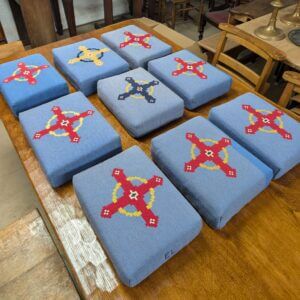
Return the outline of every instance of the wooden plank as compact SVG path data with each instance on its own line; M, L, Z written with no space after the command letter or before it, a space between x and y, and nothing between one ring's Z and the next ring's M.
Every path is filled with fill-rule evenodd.
M71 272L83 297L97 299L142 299L164 298L168 299L215 298L257 298L257 294L262 298L295 298L300 294L299 273L300 262L297 251L300 238L299 221L300 203L295 199L300 199L300 166L296 167L280 179L271 183L270 187L259 195L236 216L228 224L223 230L215 231L205 225L200 235L190 244L135 288L127 288L119 282L107 257L84 216L71 184L71 182L57 189L52 189L45 177L39 164L22 131L20 124L13 115L1 97L0 104L0 114L38 196L45 213ZM122 145L124 150L134 145L139 145L149 157L151 139L193 117L200 115L206 117L212 107L226 102L250 90L241 82L234 78L231 90L225 95L193 111L186 110L182 118L138 140L132 138L118 121L95 95L89 97L90 101L122 137ZM139 24L131 20L28 51L27 54L40 52L53 64L52 48L72 43L92 37L98 38L104 32L132 24ZM174 52L181 49L149 28L140 24L139 26L172 45ZM70 86L73 93L74 88Z
M38 212L34 210L26 216L9 226L5 229L0 231L0 268L1 272L0 281L0 299L70 299L80 299L64 265Z
M21 52L25 52L24 46L23 45L21 41L14 41L16 42L11 42L7 44L1 45L0 46L0 59L7 58L16 54L23 53Z

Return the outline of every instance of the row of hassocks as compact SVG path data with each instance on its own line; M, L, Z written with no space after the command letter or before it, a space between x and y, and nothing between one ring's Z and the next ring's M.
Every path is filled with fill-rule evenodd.
M122 282L129 286L136 285L198 235L202 225L200 214L212 228L221 228L246 204L267 187L272 179L278 178L300 162L300 130L298 122L250 92L225 104L215 107L210 111L209 120L198 116L152 139L152 156L157 166L136 146L122 152L120 137L83 94L90 95L98 89L99 97L133 137L140 137L182 116L184 108L193 109L227 92L232 84L230 77L187 51L181 51L171 54L171 47L135 26L129 26L102 35L103 43L96 39L90 39L52 50L55 64L80 92L69 94L67 83L42 55L34 55L0 65L1 92L15 115L19 117L27 138L52 186L57 187L72 179L75 191L89 220L111 259Z

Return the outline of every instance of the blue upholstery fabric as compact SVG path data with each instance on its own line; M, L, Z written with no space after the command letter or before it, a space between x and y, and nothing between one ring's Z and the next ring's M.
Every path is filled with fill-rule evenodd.
M90 223L109 256L122 282L131 287L136 285L147 277L166 261L184 247L199 234L202 224L201 218L193 208L149 158L144 153L139 147L135 146L118 155L73 177L73 183L75 191ZM118 184L120 174L124 175L126 185ZM146 209L142 204L140 209L135 208L141 201L148 204ZM107 210L113 211L113 207L115 207L114 213L108 215ZM126 198L124 205L120 205L122 199ZM142 184L146 193L142 196ZM139 196L135 194L140 185ZM151 225L151 218L156 219ZM158 182L154 188L153 182ZM131 203L127 200L132 198ZM123 211L119 206L123 206Z
M201 117L196 117L157 137L152 140L152 156L154 160L160 168L198 211L207 223L214 228L221 228L250 201L258 194L267 187L272 177L272 170L269 168L231 139L208 120ZM188 139L188 134L194 134L196 142ZM204 145L209 146L208 149L200 148ZM222 140L228 144L224 145L220 144ZM191 170L190 165L196 167ZM220 147L218 152L216 147ZM199 148L196 143L200 144Z
M147 64L150 60L158 58L172 53L172 47L169 45L163 42L154 36L144 39L145 45L147 44L152 47L147 48L137 42L134 42L123 47L120 47L120 44L126 42L127 39L130 43L130 38L123 33L129 32L135 35L144 35L149 33L134 25L130 25L125 27L106 33L101 36L101 40L102 40L113 49L129 62L131 68L135 68L140 67L147 68Z
M67 83L64 79L48 61L41 54L35 54L17 60L5 63L0 65L0 90L15 116L17 116L21 112L67 94L69 93ZM28 77L20 76L20 74L23 68L25 73L31 74L33 79L28 81ZM35 69L40 66L43 69ZM16 74L16 77L10 77ZM22 68L22 63L25 64Z
M55 64L67 77L77 90L82 91L87 96L96 92L97 86L97 81L101 79L119 74L128 71L129 67L128 63L106 45L100 41L94 38L91 38L80 42L54 49L53 50L53 55ZM91 54L91 58L87 56Z
M262 114L262 118L273 113L277 108L252 93L247 93L225 104L213 108L210 112L209 119L225 132L254 154L272 169L274 173L274 178L279 178L300 162L300 126L297 121L285 114L276 118L274 123L276 126L275 130L267 124L274 124L265 118L265 125L256 130L255 125L259 119L249 112L252 108L255 110L263 110L258 112ZM246 130L248 129L253 130L252 134ZM277 131L278 125L283 128ZM252 123L254 127L248 128ZM245 105L250 106L249 108L243 107Z
M183 98L186 108L192 110L228 92L230 89L232 81L231 77L193 54L187 50L182 50L162 58L151 61L148 65L148 70L154 75L168 86L181 97ZM191 64L197 63L198 65L193 70ZM178 60L182 60L184 63L179 62Z
M24 112L20 114L20 121L27 138L52 186L55 187L59 186L70 180L73 175L87 168L104 160L121 151L120 137L88 100L81 92L76 92L63 97L48 103ZM59 128L53 128L57 123L61 124ZM58 107L63 113L59 114Z
M131 135L135 137L140 137L174 120L179 118L183 115L184 107L183 100L179 97L167 87L148 72L141 68L139 68L128 72L109 78L98 81L98 96L126 128Z

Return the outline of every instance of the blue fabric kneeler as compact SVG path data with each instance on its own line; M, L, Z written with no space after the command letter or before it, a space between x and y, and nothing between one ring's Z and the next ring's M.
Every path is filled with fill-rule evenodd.
M83 92L87 96L96 92L98 80L125 72L129 70L129 66L127 62L103 43L95 38L80 41L80 42L54 49L53 50L53 55L55 64L68 78L75 88Z
M74 188L82 207L85 212L90 223L105 249L113 264L122 282L126 285L131 287L136 285L147 277L166 261L185 246L198 235L202 226L201 218L193 208L171 183L167 178L144 153L139 147L135 146L118 155L73 177Z
M158 58L172 53L172 47L169 45L134 25L131 25L106 33L101 36L101 40L102 40L113 49L129 62L131 68L135 68L140 67L147 68L147 64L150 60Z
M140 137L174 120L179 118L183 115L184 107L183 100L162 83L157 80L154 76L142 68L138 68L120 75L98 81L98 96L126 128L131 135L135 137Z
M62 96L69 93L69 89L67 83L64 79L48 61L41 54L35 54L20 59L1 64L0 67L0 91L16 117L19 113Z
M300 126L298 122L269 103L252 93L246 93L229 102L211 109L209 119L225 132L236 140L260 159L271 168L273 169L275 179L279 178L300 162Z
M121 151L120 137L88 100L81 92L76 92L27 111L20 114L20 120L26 136L38 159L49 181L53 187L58 187L71 179L73 175L116 154Z
M165 57L150 61L148 65L148 70L154 75L168 86L181 97L182 97L185 103L185 107L190 110L194 109L226 93L230 90L232 81L231 77L203 60L187 50L181 50Z
M214 228L221 228L244 206L268 186L272 176L272 170L234 141L209 121L201 117L196 117L157 137L152 140L152 156L154 160L160 168L198 211L207 223Z

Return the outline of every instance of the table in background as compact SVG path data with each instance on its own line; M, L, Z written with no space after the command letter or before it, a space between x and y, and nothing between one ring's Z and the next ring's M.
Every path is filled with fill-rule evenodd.
M71 182L57 189L51 187L26 139L18 120L14 117L4 100L0 96L0 116L18 153L26 171L37 193L39 209L82 297L92 299L156 299L235 298L278 298L285 299L298 297L300 293L299 275L300 263L298 254L300 237L299 223L300 219L300 166L296 167L280 179L272 182L269 187L244 208L221 230L213 230L204 224L202 232L186 247L135 288L128 288L120 283L111 264L86 219L75 194ZM150 157L150 144L152 138L196 116L207 116L210 109L249 91L243 83L234 78L231 90L225 95L193 111L186 110L182 118L138 140L131 137L120 123L99 100L96 94L89 97L90 101L122 137L123 150L137 144ZM97 38L103 33L128 25L135 24L173 46L174 51L180 50L179 47L150 28L133 19L94 31L37 48L15 57L20 57L35 53L41 53L53 64L51 49L93 37ZM73 93L74 88L70 86Z

